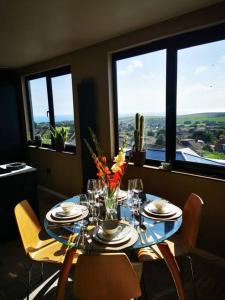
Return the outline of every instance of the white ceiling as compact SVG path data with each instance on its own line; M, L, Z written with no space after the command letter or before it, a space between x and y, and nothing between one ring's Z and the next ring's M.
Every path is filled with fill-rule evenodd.
M110 38L177 16L211 5L221 2L221 0L112 0L6 0L0 0L0 67L20 67L42 61Z

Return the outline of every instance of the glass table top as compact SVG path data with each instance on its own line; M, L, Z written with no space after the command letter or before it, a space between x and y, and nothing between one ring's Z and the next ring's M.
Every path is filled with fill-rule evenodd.
M174 220L168 221L157 221L147 217L141 216L141 223L144 224L146 229L145 232L141 231L135 225L134 227L138 232L138 240L132 245L130 245L126 248L132 249L136 249L150 246L154 244L158 244L171 236L178 231L182 223L182 216L181 216ZM81 242L81 239L78 238L80 235L82 220L74 223L63 224L55 224L48 221L45 217L44 224L45 229L49 236L60 242L66 246L71 247L82 248L91 247L91 250L99 250L103 251L105 249L95 247L95 243L92 238L92 233L94 229L94 225L88 225L85 236L86 242ZM122 205L118 205L118 215L120 220L132 223L133 216L131 211L130 211L129 207ZM150 202L157 199L161 199L161 197L149 194L145 194L142 200L143 204ZM79 205L80 197L79 195L63 201L62 202L66 201L78 203ZM115 252L119 249L115 248ZM59 206L60 202L55 207ZM114 251L111 248L110 251ZM88 216L86 219L88 220Z

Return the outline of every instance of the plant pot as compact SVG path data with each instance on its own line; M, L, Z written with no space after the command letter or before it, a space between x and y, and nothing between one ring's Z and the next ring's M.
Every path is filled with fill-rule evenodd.
M60 152L65 150L65 143L55 143L55 150L59 152Z
M38 147L41 147L42 145L42 139L40 135L35 135L34 145Z
M146 155L146 151L137 151L133 152L133 161L135 166L143 166L145 163Z

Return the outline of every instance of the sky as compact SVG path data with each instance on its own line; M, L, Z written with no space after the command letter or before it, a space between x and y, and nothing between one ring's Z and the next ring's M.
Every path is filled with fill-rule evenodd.
M225 112L225 41L221 41L183 49L178 51L177 96L177 115L194 113L209 112ZM166 49L117 61L118 110L119 115L126 114L133 115L137 112L147 115L165 115L166 81ZM73 116L73 104L71 74L52 78L52 82L55 116ZM48 103L47 98L46 78L30 80L34 120L40 116L47 118Z
M52 87L53 93L54 111L56 117L58 115L63 116L74 116L73 107L73 102L72 87L71 76L69 73L68 75L58 76L52 78ZM32 104L33 110L34 120L35 122L35 118L39 121L39 117L46 117L44 121L47 121L48 102L47 93L46 79L44 76L43 78L35 79L30 81L31 94L32 98Z
M225 112L225 41L221 41L183 49L178 51L177 96L177 115L194 113L211 112ZM118 108L119 114L134 114L138 112L148 115L165 115L166 66L166 49L117 61Z

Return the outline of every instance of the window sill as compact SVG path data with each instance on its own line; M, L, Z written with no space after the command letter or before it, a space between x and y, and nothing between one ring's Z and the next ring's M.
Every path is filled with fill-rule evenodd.
M163 169L158 166L148 165L143 165L142 167L136 166L134 166L134 163L130 162L129 161L129 165L136 168L143 168L147 170L148 169L154 170L158 172L169 173L178 175L189 176L201 179L205 179L214 181L225 182L225 179L223 178L218 177L214 176L198 174L191 172L190 172L179 170L171 169L173 170L167 170Z
M46 147L41 147L30 145L28 145L29 150L30 149L34 149L38 150L45 151L53 152L61 154L75 155L77 153L74 151L67 151L69 150L61 151L57 151L54 149Z

